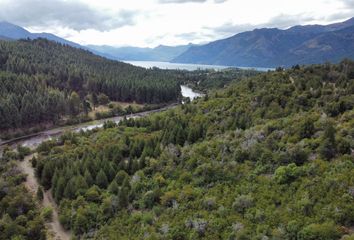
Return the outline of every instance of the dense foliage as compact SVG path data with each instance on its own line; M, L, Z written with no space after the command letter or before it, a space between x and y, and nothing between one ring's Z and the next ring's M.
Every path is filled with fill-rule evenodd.
M189 71L175 70L168 70L175 74L178 78L181 83L190 85L194 90L198 90L204 92L213 89L217 89L222 88L228 85L232 82L236 82L244 78L254 76L261 73L253 69L226 68L228 69L216 70L212 69L202 70Z
M116 61L111 61L95 55L90 52L42 39L36 40L6 41L0 41L0 129L16 128L45 122L56 121L61 115L76 115L81 112L87 111L89 98L88 96L104 94L112 101L117 101L145 103L159 103L176 102L180 95L179 83L174 75L166 71L155 69L148 70Z
M20 172L14 160L21 158L21 156L26 150L20 148L18 153L11 151L5 151L4 156L0 160L0 240L7 240L11 239L18 240L35 240L46 239L46 234L44 220L39 208L38 202L36 202L31 194L27 190L22 183L25 181L25 175Z
M299 239L305 240L325 239L353 239L354 211L354 105L354 62L344 61L338 65L324 65L304 67L297 66L289 70L265 73L241 81L221 91L212 92L203 98L164 113L156 114L147 118L124 120L117 126L113 123L106 123L103 129L77 134L65 134L59 140L44 143L37 149L40 153L36 162L37 175L45 189L50 189L60 207L60 217L62 224L76 235L84 238L113 239L118 235L123 239Z

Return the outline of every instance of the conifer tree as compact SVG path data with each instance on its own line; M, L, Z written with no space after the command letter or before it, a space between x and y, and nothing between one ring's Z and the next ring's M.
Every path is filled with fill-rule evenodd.
M98 186L103 189L107 188L108 184L108 180L106 175L102 169L101 169L98 173L96 177L96 182L97 186Z

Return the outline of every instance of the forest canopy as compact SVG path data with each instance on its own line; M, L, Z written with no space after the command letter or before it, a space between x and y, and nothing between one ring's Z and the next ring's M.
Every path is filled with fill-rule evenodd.
M354 220L354 109L354 62L346 60L337 65L315 65L306 67L296 66L288 70L281 69L241 80L222 90L209 92L205 97L166 112L139 119L127 119L118 124L106 123L103 129L64 135L57 141L51 141L41 144L35 166L38 178L45 189L51 189L55 199L60 207L60 219L63 226L82 238L109 239L120 236L124 239L298 239L306 240L323 239L352 239Z
M98 96L103 94L113 101L148 103L161 103L176 102L180 96L180 86L175 75L171 72L155 69L146 69L119 62L106 59L95 55L90 52L42 39L35 40L0 41L0 129L16 128L41 122L54 121L63 115L77 115L86 105L87 95L92 94Z

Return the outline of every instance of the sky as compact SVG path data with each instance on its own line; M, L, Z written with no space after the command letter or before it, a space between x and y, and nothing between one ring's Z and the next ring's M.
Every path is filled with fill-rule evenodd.
M48 32L84 45L92 44L97 45L124 46L153 47L163 44L173 46L191 43L200 44L232 36L238 33L264 27L274 27L285 29L295 25L316 24L325 24L342 21L354 16L354 0L0 0L0 20L7 21L23 27L32 32Z

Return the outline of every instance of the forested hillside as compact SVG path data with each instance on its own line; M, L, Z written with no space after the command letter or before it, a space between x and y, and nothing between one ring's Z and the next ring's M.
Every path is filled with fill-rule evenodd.
M54 121L63 115L76 115L89 107L87 100L91 94L98 95L102 93L108 96L110 100L115 101L146 103L164 103L177 101L180 95L180 86L173 74L158 69L148 70L116 61L111 61L95 55L90 52L42 39L36 40L0 41L0 129L16 128L48 121Z
M113 123L106 123L104 129L78 134L66 134L57 141L44 142L38 149L40 155L33 161L38 177L46 190L50 188L60 208L60 218L63 225L81 238L108 239L166 239L293 239L313 240L353 239L354 213L354 62L344 61L337 65L297 66L286 71L280 70L262 74L243 80L223 90L211 92L203 98L164 113L156 114L151 117L124 121L117 126Z

